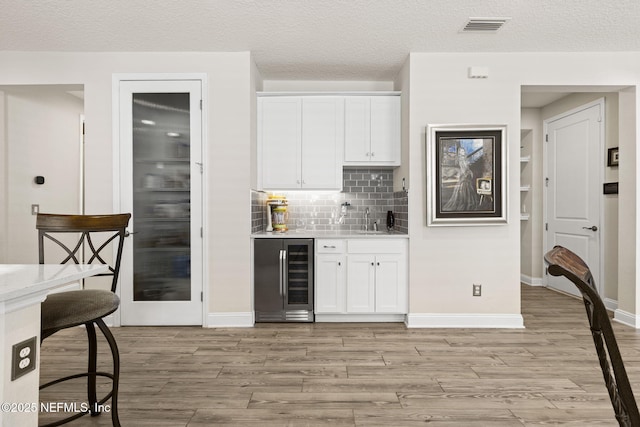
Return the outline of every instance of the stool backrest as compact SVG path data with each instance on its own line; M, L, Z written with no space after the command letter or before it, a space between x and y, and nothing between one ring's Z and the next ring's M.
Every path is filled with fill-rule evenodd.
M125 234L131 215L131 214L85 215L37 214L36 227L38 231L39 263L45 264L45 239L52 241L64 251L63 259L55 262L62 264L70 262L78 264L83 263L87 264L98 263L109 265L109 272L97 276L112 276L111 291L115 293L119 274ZM111 241L116 247L116 254L112 263L108 263L104 258L110 258L100 252L110 246ZM69 241L64 237L75 234L79 236L71 244L63 243L62 240ZM87 259L82 258L86 254Z
M606 308L597 291L593 277L587 264L577 255L571 251L561 246L556 246L544 255L549 274L556 276L564 276L574 283L582 294L595 346L606 385L615 414L620 426L640 426L640 415L627 375Z

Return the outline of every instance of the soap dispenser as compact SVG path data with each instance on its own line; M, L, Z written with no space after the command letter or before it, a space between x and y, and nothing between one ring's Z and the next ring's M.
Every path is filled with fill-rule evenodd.
M394 215L392 211L387 211L387 227L388 231L392 231L395 225L395 219Z

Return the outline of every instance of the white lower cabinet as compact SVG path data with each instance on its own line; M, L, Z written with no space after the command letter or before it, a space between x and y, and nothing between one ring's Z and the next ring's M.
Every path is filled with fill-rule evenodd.
M348 258L347 287L347 313L374 313L376 304L375 283L376 278L375 269L375 257L370 255L356 254L350 254Z
M369 321L401 320L397 316L385 317L383 315L406 315L408 305L407 254L407 239L358 239L336 240L316 239L316 290L315 309L317 321Z
M316 279L315 313L344 313L346 305L345 290L347 268L345 255L323 254L317 254L315 266ZM322 283L322 286L317 286L318 283Z

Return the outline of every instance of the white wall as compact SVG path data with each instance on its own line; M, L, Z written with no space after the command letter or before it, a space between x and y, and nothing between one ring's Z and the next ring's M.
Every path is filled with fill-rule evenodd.
M319 81L303 80L264 80L262 90L268 92L339 92L362 91L393 91L393 82L389 81L341 81L323 80Z
M640 299L638 272L640 271L639 265L640 244L638 218L640 198L637 193L640 189L638 167L640 163L640 152L637 148L637 143L640 139L638 124L638 116L640 99L636 86L619 92L620 154L619 178L620 182L619 191L619 213L618 217L619 233L618 255L619 260L618 269L618 308L615 312L615 319L635 326L640 327L639 315Z
M210 312L238 312L250 315L251 309L249 262L250 264L250 217L247 194L250 187L251 102L252 98L250 78L251 58L249 52L229 53L86 53L0 52L0 85L37 84L81 84L85 89L86 143L86 199L87 213L104 213L114 211L113 188L112 81L112 73L206 73L208 77L206 98L208 107L205 163L207 180L205 184L208 203L205 207L207 256L205 263L209 264L208 303Z
M520 244L519 189L520 92L522 85L615 85L636 87L640 82L640 53L601 53L445 54L412 53L407 63L409 77L399 78L409 90L408 161L410 256L410 326L461 325L468 321L474 326L520 326ZM208 227L205 232L209 270L209 310L218 313L251 313L249 190L251 186L252 93L251 58L249 53L72 53L0 52L0 85L70 83L84 85L87 134L87 212L92 213L113 211L111 87L113 73L204 73L208 74L207 159L207 204L205 214ZM483 123L507 125L508 159L508 225L483 227L426 227L425 127L431 123ZM621 186L620 203L621 230L633 236L620 240L619 251L621 255L619 296L621 308L635 316L640 294L636 289L636 266L638 259L636 228L637 179L635 142L639 136L634 124L638 109L634 91L633 96L621 97L621 104L633 105L634 111L623 122L633 124L633 130L620 135L621 158L620 177ZM490 74L489 79L475 80L467 78L468 66L488 66ZM471 297L471 283L483 284L483 297ZM633 211L632 218L623 209L623 203ZM264 84L264 90L276 90L275 86Z
M409 200L410 260L410 325L437 326L475 321L476 326L497 326L503 320L510 326L517 326L520 315L520 245L519 196L520 93L522 85L600 85L637 86L640 81L640 54L620 53L599 53L445 54L412 53L410 60L410 180L411 196ZM425 126L439 123L482 123L507 125L508 157L508 207L509 221L507 225L484 227L426 227ZM469 66L488 66L489 79L474 80L466 77ZM472 283L482 283L483 297L472 297ZM630 292L636 300L636 277L624 284L634 289ZM632 247L624 249L633 252L632 259L637 262L635 241ZM636 180L635 164L629 174ZM635 193L624 196L635 198Z
M6 163L7 191L6 215L7 221L6 239L2 239L6 255L0 262L13 263L38 263L37 232L35 228L35 216L31 215L31 204L39 204L41 212L76 214L80 212L80 137L81 131L80 116L83 112L83 101L67 92L74 88L65 86L15 86L3 88L5 94L7 157ZM45 183L41 185L33 183L36 175L45 176Z

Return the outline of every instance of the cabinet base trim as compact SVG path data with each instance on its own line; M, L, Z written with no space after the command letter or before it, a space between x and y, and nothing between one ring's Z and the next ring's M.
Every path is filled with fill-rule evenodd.
M523 316L514 314L440 314L418 313L411 313L407 315L407 327L412 328L524 328Z
M253 312L226 312L224 313L208 313L205 327L213 328L220 327L254 327L254 319Z
M345 314L320 314L316 313L315 318L315 322L401 322L406 323L406 314L384 314L380 313L370 314L357 314L353 313Z

